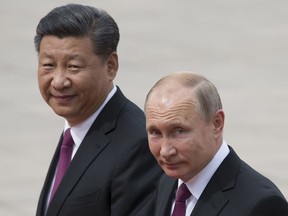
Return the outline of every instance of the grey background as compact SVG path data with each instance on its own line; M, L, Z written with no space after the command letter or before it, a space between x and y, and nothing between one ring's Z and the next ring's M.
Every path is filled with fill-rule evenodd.
M287 118L288 104L288 60L288 0L182 0L178 1L164 0L153 0L137 1L133 0L111 1L107 0L91 1L73 1L105 9L113 16L120 28L121 37L119 46L120 66L116 82L127 96L142 108L145 96L152 85L162 76L175 70L188 70L201 73L209 78L219 89L226 114L225 138L245 161L275 182L284 194L288 198L287 146L288 134ZM56 116L44 102L39 94L37 82L37 57L33 44L35 29L40 19L53 8L70 2L63 0L46 0L8 1L2 0L0 4L0 23L1 29L0 52L0 101L1 105L0 120L0 216L25 216L34 215L38 198L45 176L63 126L63 118Z

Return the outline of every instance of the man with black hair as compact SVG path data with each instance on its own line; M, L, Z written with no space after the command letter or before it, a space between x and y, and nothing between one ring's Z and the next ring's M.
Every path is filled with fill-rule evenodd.
M153 203L153 193L159 178L162 172L149 150L145 128L145 119L143 111L125 97L117 86L112 83L118 71L118 60L117 47L119 39L119 32L117 24L107 12L93 7L74 4L69 4L54 9L43 18L38 25L34 41L38 56L38 78L39 88L43 98L56 114L65 119L64 129L49 169L40 197L36 215L58 216L108 216L112 215L123 216L152 215L150 203Z

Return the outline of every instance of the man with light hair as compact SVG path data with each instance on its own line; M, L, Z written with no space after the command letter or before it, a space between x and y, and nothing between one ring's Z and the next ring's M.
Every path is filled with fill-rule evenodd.
M268 179L256 171L240 159L233 149L223 139L224 120L225 116L220 97L216 88L211 82L201 75L189 72L175 72L164 77L157 82L148 93L145 104L146 126L150 150L166 174L159 182L157 191L155 215L160 216L212 216L216 215L227 216L288 216L288 203L277 187Z

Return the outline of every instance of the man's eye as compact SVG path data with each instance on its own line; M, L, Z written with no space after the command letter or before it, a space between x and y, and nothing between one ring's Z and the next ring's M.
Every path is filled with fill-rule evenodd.
M186 131L185 130L181 128L178 128L174 131L178 134L182 134Z
M150 130L148 131L149 135L156 136L160 135L161 133L157 130Z
M43 64L42 66L44 69L49 70L53 69L54 65L53 67L53 64Z
M68 68L75 69L81 68L77 65L69 65Z
M69 65L68 66L68 70L70 70L72 72L79 72L81 70L82 66L77 64L71 64Z

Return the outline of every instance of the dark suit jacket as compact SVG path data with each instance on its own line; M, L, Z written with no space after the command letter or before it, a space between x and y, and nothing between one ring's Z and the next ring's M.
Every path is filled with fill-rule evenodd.
M269 180L254 170L240 159L232 149L210 180L196 204L192 213L191 216L273 216L288 216L288 205L286 200L276 186ZM156 212L155 216L169 216L177 187L177 180L169 178L168 176L164 175L160 181L157 191L156 206Z
M118 88L115 94L106 105L89 130L72 161L47 210L47 216L117 216L151 215L151 201L153 202L153 194L159 179L162 172L149 150L145 126L145 119L143 111L125 97ZM62 139L62 135L51 163L39 200L36 216L43 216L48 192L55 170L59 156L60 146Z

